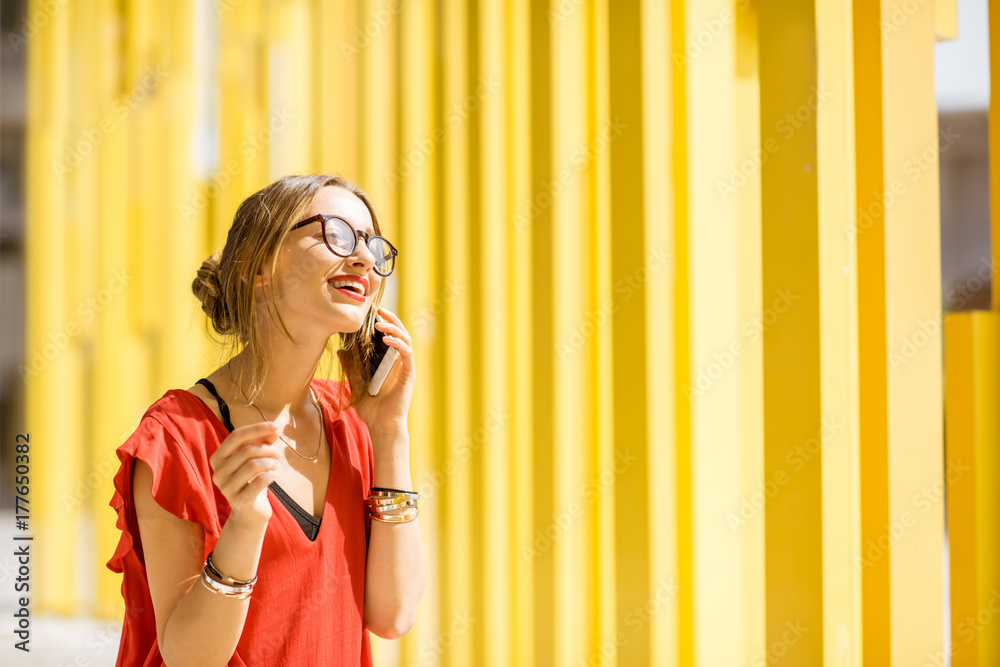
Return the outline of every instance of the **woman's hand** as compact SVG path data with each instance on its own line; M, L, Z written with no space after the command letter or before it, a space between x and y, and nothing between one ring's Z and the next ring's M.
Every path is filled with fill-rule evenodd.
M230 520L259 525L268 523L273 512L265 489L274 479L279 456L277 449L273 444L277 438L277 425L273 422L259 422L234 429L209 459L213 472L212 480L229 503L231 510Z
M377 396L365 395L356 407L356 411L372 433L385 432L406 428L408 412L416 377L411 338L398 317L386 308L379 308L378 313L388 321L384 323L376 322L375 327L385 334L384 340L387 345L398 350L399 356Z

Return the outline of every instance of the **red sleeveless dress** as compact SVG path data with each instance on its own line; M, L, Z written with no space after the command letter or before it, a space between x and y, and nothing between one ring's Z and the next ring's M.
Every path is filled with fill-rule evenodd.
M316 379L311 383L323 409L327 440L331 448L331 473L317 539L311 542L286 506L268 489L273 512L266 531L258 568L258 581L252 594L243 632L228 666L310 665L372 667L369 632L363 622L365 567L370 525L365 503L374 476L372 446L367 427L353 408L337 412L336 407L349 392L346 383ZM124 575L121 589L126 609L116 666L164 666L158 649L154 613L148 585L132 492L133 460L142 459L153 471L152 495L158 504L178 517L201 525L205 535L204 558L214 547L231 508L213 483L209 458L230 432L199 397L185 390L169 390L145 412L136 430L117 450L121 465L114 479L115 492L109 504L117 511L121 538L107 568Z

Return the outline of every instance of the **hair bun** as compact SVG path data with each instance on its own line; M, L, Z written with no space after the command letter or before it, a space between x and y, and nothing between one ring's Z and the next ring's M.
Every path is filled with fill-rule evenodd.
M227 306L219 268L219 259L214 253L202 263L192 284L192 290L195 296L201 301L203 310L210 319L215 330L220 334L224 335L232 332L233 326L230 315L230 311Z

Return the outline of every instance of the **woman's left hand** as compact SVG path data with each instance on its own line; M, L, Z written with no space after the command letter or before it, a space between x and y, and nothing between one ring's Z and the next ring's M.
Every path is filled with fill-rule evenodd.
M384 433L406 428L408 412L416 377L411 337L395 314L385 308L379 308L378 313L387 321L384 323L376 322L374 326L385 334L384 340L387 346L394 348L399 351L399 356L377 395L373 396L366 394L356 406L357 413L368 426L370 432Z

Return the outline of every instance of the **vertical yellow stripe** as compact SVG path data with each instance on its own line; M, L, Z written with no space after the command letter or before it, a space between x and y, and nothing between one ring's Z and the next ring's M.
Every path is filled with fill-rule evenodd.
M861 572L855 560L847 556L860 550L860 477L857 414L858 404L857 255L849 223L855 209L854 90L852 16L850 3L837 0L816 1L817 88L825 100L816 110L818 167L821 391L822 497L824 664L835 666L861 664L861 643L851 639L861 636Z
M358 176L358 163L359 105L353 94L345 100L345 91L359 91L358 70L363 42L355 30L357 23L357 0L320 0L316 15L311 18L318 51L318 60L314 65L315 77L313 83L316 92L315 101L318 111L315 124L315 137L319 153L317 167L318 171L339 173L354 181Z
M675 105L672 88L677 71L672 58L670 3L663 0L646 0L640 4L642 139L643 224L645 273L636 274L637 279L647 276L642 307L645 312L646 401L648 478L643 529L648 530L648 606L641 607L648 617L649 664L676 664L678 659L678 564L680 543L675 500L677 496L675 390L673 378L676 371L675 313L668 297L676 285L674 271L676 264L675 174L671 159L671 145L676 140ZM611 629L632 640L643 617L634 607L618 609L613 598L604 602L618 622ZM611 220L601 217L598 249L610 246L618 228L611 229ZM598 285L598 309L614 296L611 279L603 278ZM604 373L612 374L612 357L609 349L606 365L596 372L601 387L606 385ZM627 531L635 524L641 526L638 518L609 526L610 530ZM602 451L602 467L613 465L614 450ZM610 115L597 126L602 133L618 118ZM601 176L610 183L609 165L600 160ZM638 230L638 224L626 226L626 235ZM603 255L595 256L595 263L607 263ZM613 425L614 413L605 416L609 425ZM609 336L601 342L609 347L612 343ZM600 73L602 80L609 75L606 69ZM600 403L606 405L608 399L601 395ZM613 518L613 505L608 510ZM617 342L629 346L627 340Z
M440 500L444 512L440 567L442 587L439 624L443 629L474 615L471 529L473 521L469 499L473 497L472 468L462 443L472 429L469 389L472 345L468 335L471 315L471 271L468 179L468 125L456 114L467 94L467 17L463 3L452 2L443 8L443 56L446 63L442 85L445 127L442 180L443 184L441 245L452 280L470 287L458 296L442 317L442 333L449 352L443 356L444 370L443 418L445 432L443 457L446 480L441 489ZM471 629L456 636L454 643L441 657L442 665L472 665L473 635L477 621L471 621Z
M914 159L927 151L938 152L938 127L933 80L933 7L923 4L904 21L894 23L898 30L884 34L882 47L884 182L880 192L885 198L885 290L886 298L888 469L889 527L881 529L893 539L889 550L892 665L922 664L942 643L943 608L942 551L944 521L942 464L943 460L940 247L940 208L937 168L920 169ZM883 16L896 16L905 9L902 2L885 0L882 4ZM905 533L896 539L902 524Z
M744 170L747 158L761 154L760 84L758 22L758 2L735 2L734 18L736 33L736 163ZM740 357L740 434L742 445L740 468L740 487L743 498L754 498L764 478L764 443L763 340L756 330L749 337L741 326L740 342L743 347ZM752 323L762 316L762 269L761 177L759 173L747 173L745 183L732 195L738 208L738 244L740 281L738 298L740 323ZM762 513L758 512L744 523L733 520L731 527L741 540L744 593L742 609L744 628L741 662L749 665L761 655L766 634L765 523ZM731 516L741 516L742 504Z
M510 436L511 482L509 489L513 511L511 531L515 547L507 552L512 564L512 606L515 616L512 627L511 658L515 664L533 664L536 635L535 574L533 554L535 497L534 480L536 449L534 445L534 387L533 378L536 354L532 344L534 339L532 287L534 283L532 236L530 230L529 203L534 179L531 124L532 114L532 43L527 37L531 32L528 0L507 2L505 20L507 61L504 87L507 91L507 152L506 157L508 210L512 213L507 224L507 272L509 277L507 337L513 350L508 369Z
M414 482L427 479L425 471L439 472L432 443L441 442L444 435L441 422L434 418L435 389L441 382L436 361L442 354L441 316L450 308L454 292L443 287L439 274L444 256L433 220L438 206L434 184L436 172L434 167L440 160L435 132L440 126L436 113L437 80L434 75L432 42L427 35L433 35L433 5L427 0L401 5L399 58L400 64L400 100L407 113L400 116L400 154L391 166L396 177L384 183L399 193L401 218L398 230L400 256L395 280L399 286L399 312L411 335L419 374L410 412L411 466ZM440 605L441 571L433 567L433 560L428 558L427 582L417 623L413 631L399 641L401 665L429 664L428 653L436 662L437 654L426 649L444 644L432 620ZM421 515L421 532L425 545L439 544L442 539L439 511L441 496L431 487L417 490L430 502ZM419 165L403 177L400 165L408 165L409 153L415 149L419 151ZM339 151L348 152L346 138L338 136ZM461 631L460 626L442 626L442 630Z
M822 458L817 455L822 446L820 351L819 226L816 141L818 109L822 99L817 89L815 8L808 3L760 1L760 55L761 143L768 156L761 168L763 251L762 309L764 353L764 476L766 496L769 483L779 487L766 501L765 517L766 581L767 591L766 654L805 664L823 663Z
M885 249L883 175L883 130L881 10L877 3L855 0L853 7L855 102L856 210L851 219L849 234L856 246L858 268L857 289L858 311L858 416L861 487L861 552L854 556L862 578L862 627L864 664L890 664L890 558L879 556L877 541L889 519L888 494L889 472L888 466L887 401ZM865 557L871 549L873 558Z
M554 336L553 300L555 295L551 288L553 277L551 238L552 213L551 194L543 188L552 179L552 60L551 27L546 12L546 3L534 2L530 4L531 100L531 191L524 205L527 216L522 233L530 236L532 285L541 285L547 288L531 290L531 345L534 354L531 380L533 443L545 443L533 449L533 521L529 560L534 569L534 664L556 664L558 634L556 570L557 566L552 541L557 535L553 527L553 516L558 511L556 491L554 487L556 460L552 445L555 435L554 373L551 349Z
M593 511L585 492L593 449L586 418L580 419L580 407L588 403L587 365L594 343L588 327L587 308L593 273L585 260L589 243L585 169L597 142L587 134L586 43L587 11L583 5L558 22L547 14L551 43L551 163L535 201L540 206L551 206L551 224L538 231L546 236L540 248L550 265L551 281L539 284L551 292L552 337L540 351L551 365L554 430L551 444L554 466L550 480L553 487L553 515L545 518L544 528L558 535L552 539L556 612L555 658L556 664L576 664L586 659L585 650L592 642L592 629L586 614L586 602L592 598L591 580L586 574L591 565L586 547L587 522L580 517Z
M504 23L504 8L500 3L480 2L477 7L478 25L472 26L478 42L478 69L473 93L477 102L478 114L479 213L472 218L478 222L480 285L475 301L480 304L478 325L473 327L482 345L478 352L481 367L479 403L473 406L473 430L470 446L481 453L481 514L474 522L483 527L481 550L482 601L476 607L482 616L481 635L482 659L477 664L499 666L513 664L510 639L513 622L511 601L512 563L509 557L512 544L510 529L515 509L507 503L495 503L496 495L484 490L509 488L511 477L509 450L511 442L505 416L509 411L508 364L514 350L500 324L510 319L508 294L509 282L507 227L510 217L507 206L508 174L504 162L508 139L505 118L510 91L507 80L504 31L496 29Z
M676 471L677 577L678 620L677 625L677 662L680 667L691 667L694 663L694 555L692 505L691 434L691 321L689 227L688 128L686 30L686 1L670 0L670 59L673 75L671 85L673 129L671 160L675 201L673 238L675 283L671 295L673 308L675 347L674 353L673 402L676 424L675 467Z
M49 574L35 579L34 609L71 612L72 565L64 556L74 542L70 517L59 505L57 491L72 483L73 465L66 466L60 457L43 455L46 451L72 455L78 434L68 422L52 418L52 407L78 400L66 381L71 365L64 346L59 343L68 307L65 292L68 254L63 235L52 233L68 213L65 196L67 159L65 149L71 136L67 134L70 15L66 11L53 13L47 26L37 31L27 52L29 121L27 137L26 246L26 369L22 377L26 393L26 423L30 433L32 484L28 533L47 537L34 543L36 571ZM28 3L28 15L42 10L40 1Z

